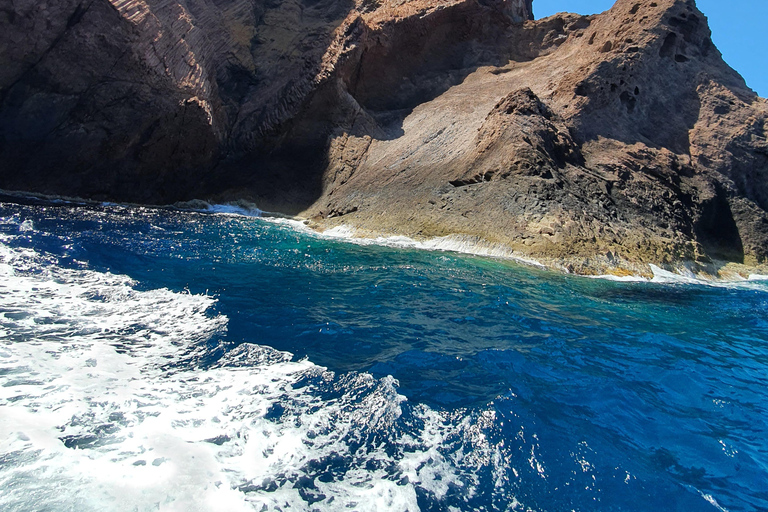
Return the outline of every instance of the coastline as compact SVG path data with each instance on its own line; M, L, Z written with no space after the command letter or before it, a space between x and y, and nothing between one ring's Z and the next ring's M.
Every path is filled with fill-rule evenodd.
M99 205L103 201L258 217L297 218L316 231L347 239L365 239L507 259L560 272L618 280L658 279L661 271L692 279L737 281L768 274L768 100L759 97L715 50L705 15L684 0L663 0L646 4L623 0L599 15L560 14L534 21L530 2L509 0L519 8L499 12L495 5L460 0L341 5L332 20L319 11L290 24L291 12L271 12L298 37L271 37L272 24L250 12L222 12L219 18L206 8L181 20L164 3L147 0L145 10L156 25L115 24L115 15L131 23L133 13L91 10L85 18L65 4L41 14L49 21L79 23L51 56L40 55L39 72L50 78L40 82L21 68L8 70L3 91L15 99L3 108L5 132L14 136L0 146L0 188L61 194L46 200ZM19 5L5 24L16 38L19 63L46 37L58 37L53 24L24 25L34 13ZM169 46L166 64L151 58L158 33ZM252 36L230 39L226 26L248 27ZM109 29L111 45L92 45L93 37ZM272 41L271 51L252 51L255 41ZM190 41L185 37L191 25L201 32ZM36 194L9 193L21 202ZM130 78L101 83L97 76ZM243 60L230 67L232 54Z
M91 200L81 198L16 191L0 190L0 201L6 198L15 202L41 202L50 204L93 207L114 206L134 208L168 209L218 215L228 215L255 218L282 224L315 236L358 244L446 252L511 261L518 264L568 275L621 282L680 283L705 285L732 284L768 281L768 265L747 265L734 262L716 261L707 264L686 260L671 263L634 261L595 253L592 257L551 258L527 253L503 243L488 241L477 235L455 233L439 236L422 236L386 231L379 231L357 226L348 222L339 222L340 218L316 220L261 210L255 203L243 200L212 203L204 200L191 200L168 205L152 205Z
M363 245L376 245L397 248L439 251L511 261L518 264L568 275L622 282L640 282L673 284L725 285L754 282L768 281L768 265L750 265L719 260L703 263L690 260L682 260L670 263L633 261L613 255L609 257L596 252L590 257L553 258L530 254L503 243L486 240L479 235L453 233L437 236L423 236L394 231L376 230L341 221L342 217L323 219L312 219L259 210L256 205L246 200L212 204L201 200L178 203L172 207L208 213L253 216L248 213L257 210L262 213L258 217L267 220L280 223L316 236ZM343 216L347 221L352 215Z

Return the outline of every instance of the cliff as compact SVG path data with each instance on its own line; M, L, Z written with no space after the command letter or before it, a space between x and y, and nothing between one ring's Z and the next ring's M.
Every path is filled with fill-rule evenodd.
M248 199L263 208L308 217L318 229L345 224L366 235L401 234L422 238L446 236L507 249L576 272L648 273L648 264L673 265L682 262L713 273L725 262L762 265L768 256L768 146L765 120L768 107L724 61L712 43L707 22L692 0L618 1L611 10L596 16L561 14L533 22L530 0L315 0L293 1L231 0L0 0L0 188L161 205L196 198L218 201Z

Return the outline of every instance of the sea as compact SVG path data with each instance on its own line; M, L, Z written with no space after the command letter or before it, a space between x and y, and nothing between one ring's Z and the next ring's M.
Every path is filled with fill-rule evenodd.
M214 206L192 210L67 202L3 196L0 200L0 511L21 511L768 511L768 281L757 275L739 282L704 281L662 272L652 280L616 281L568 275L505 259L431 249L405 239L361 240L312 232L299 222L236 207Z

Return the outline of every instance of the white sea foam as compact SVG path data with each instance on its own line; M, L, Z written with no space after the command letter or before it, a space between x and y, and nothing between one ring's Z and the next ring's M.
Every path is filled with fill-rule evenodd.
M307 361L291 361L291 355L247 343L230 351L213 367L202 371L196 364L197 347L225 331L227 318L209 313L216 299L163 289L139 291L126 276L57 267L54 258L1 244L0 249L0 449L0 509L11 511L34 510L165 510L169 511L308 510L357 510L418 511L415 485L442 497L450 485L463 485L452 464L437 451L449 427L441 415L423 408L426 427L419 438L398 439L405 456L388 453L384 442L371 445L363 441L373 432L386 437L401 414L402 398L392 377L378 380L364 373L337 376ZM344 390L329 397L321 397L323 387ZM336 459L342 460L342 467L332 469Z
M248 217L262 217L266 213L252 203L245 201L239 201L227 203L211 203L201 200L193 200L189 201L176 203L174 206L180 209L197 212L226 215Z
M705 278L692 272L691 270L684 267L679 268L674 272L662 269L656 266L651 264L650 267L653 273L653 277L649 282L664 284L676 284L706 286L719 288L744 289L759 291L767 291L765 280L760 275L752 275L745 279L736 275L727 279L721 279Z
M702 284L710 282L700 278L686 268L680 268L677 272L673 272L662 269L656 265L650 264L649 266L654 275L650 282L667 284L672 283L695 284Z
M547 267L534 259L519 256L510 248L502 244L492 243L485 241L478 237L459 235L450 235L419 241L406 236L399 235L395 236L363 237L358 235L358 231L353 227L346 225L337 226L319 233L311 230L303 225L297 227L303 231L312 233L323 238L338 239L361 245L374 245L398 248L414 249L434 251L441 251L511 260L523 264L540 268Z
M592 279L598 279L617 282L649 282L648 279L641 276L629 275L624 276L606 275L599 275L595 276L585 276Z
M22 232L26 232L33 231L34 229L34 225L32 221L28 219L27 219L19 225L19 231Z
M349 226L345 225L341 225L330 229L325 230L323 233L324 237L345 239L355 237L355 230Z
M630 275L626 276L603 275L595 276L585 276L589 278L620 282L629 282L650 283L672 285L688 285L707 286L720 288L747 289L766 291L764 282L768 280L768 276L751 275L747 278L743 278L735 274L726 279L705 278L684 267L678 268L674 271L666 270L650 263L650 268L653 273L653 277L649 279L641 276Z
M728 512L728 509L720 505L714 497L710 494L705 493L699 490L694 488L702 498L715 508L717 510L721 512Z
M471 237L456 235L450 235L442 237L436 238L423 242L424 248L434 250L442 250L467 254L513 260L526 265L542 268L546 268L546 266L531 258L527 258L517 255L510 249L502 244L498 244L486 242L477 237Z
M261 217L264 213L263 211L253 206L246 206L227 204L214 204L208 206L205 211L212 213L244 216L249 217Z

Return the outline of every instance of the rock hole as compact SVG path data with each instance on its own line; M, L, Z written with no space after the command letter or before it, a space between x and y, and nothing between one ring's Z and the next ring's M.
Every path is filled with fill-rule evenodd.
M592 33L592 34L588 42L589 45L592 45L594 42L596 35L596 33Z
M681 17L677 17L673 16L669 21L670 25L677 28L682 34L684 38L687 42L693 42L693 36L698 30L700 21L694 14L689 17L681 15Z
M615 92L617 89L617 85L615 84L611 84L611 92Z
M676 56L675 54L675 61L679 63L683 63L688 61L689 59L685 56L681 54L677 54Z
M677 43L677 34L673 32L667 35L661 47L659 54L662 57L668 57L670 58L674 55L674 51Z
M634 90L634 93L636 96L640 94L640 92L639 87L636 86Z
M606 42L602 47L600 51L600 52L605 53L611 51L611 50L613 46L611 41L606 41Z
M589 93L588 90L587 84L583 83L579 83L581 84L578 84L574 91L577 96L588 96Z
M730 110L730 108L726 105L719 105L714 108L714 113L718 115L723 115L727 114Z
M652 2L650 5L650 7L656 7L659 5L656 2Z
M642 4L637 3L631 8L630 13L631 14L633 15L637 13L638 12L641 5Z

